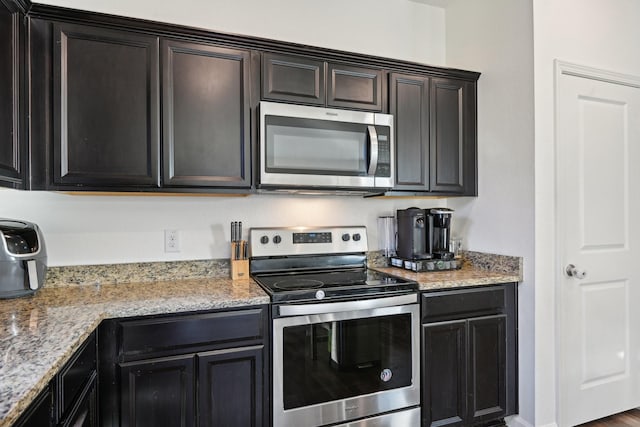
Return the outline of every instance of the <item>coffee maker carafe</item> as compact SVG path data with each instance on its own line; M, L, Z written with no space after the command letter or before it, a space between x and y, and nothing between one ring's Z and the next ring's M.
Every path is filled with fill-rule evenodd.
M446 208L433 208L428 210L432 225L431 241L433 257L436 259L449 260L453 259L454 255L449 249L451 218L453 210Z

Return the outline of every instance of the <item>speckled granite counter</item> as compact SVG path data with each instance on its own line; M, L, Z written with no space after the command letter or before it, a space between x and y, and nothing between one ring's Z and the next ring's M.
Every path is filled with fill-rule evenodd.
M400 277L417 281L421 291L440 290L444 289L486 285L515 282L522 280L519 276L515 274L495 272L482 269L466 264L462 269L450 271L441 271L418 273L394 267L389 267L375 268L377 270Z
M519 257L464 251L463 256L463 266L460 270L424 272L419 273L399 268L386 266L386 259L373 258L374 262L369 262L376 270L418 282L420 291L431 291L444 289L487 285L504 283L519 282L523 281L523 260Z
M163 282L122 284L45 287L32 297L0 301L0 427L10 426L67 361L103 319L155 314L183 312L265 304L269 304L269 298L253 280L234 281L224 278L210 278Z

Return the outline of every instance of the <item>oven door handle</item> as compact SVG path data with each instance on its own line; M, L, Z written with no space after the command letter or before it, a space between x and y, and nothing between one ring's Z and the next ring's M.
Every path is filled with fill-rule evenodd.
M352 301L328 303L288 305L283 305L279 306L279 316L294 316L320 314L350 311L362 310L387 307L417 303L418 298L417 293L409 294L391 297Z

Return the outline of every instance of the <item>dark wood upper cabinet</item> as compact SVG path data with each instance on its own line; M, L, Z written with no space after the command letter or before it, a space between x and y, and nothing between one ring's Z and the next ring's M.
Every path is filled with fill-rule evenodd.
M407 74L391 73L390 78L390 113L394 115L395 122L396 166L396 183L393 190L431 193L445 195L477 196L476 82L450 78Z
M431 84L431 158L430 162L431 178L431 191L474 195L476 191L476 132L475 89L472 83L454 79L434 78Z
M0 136L0 185L37 190L57 190L250 193L256 189L259 101L264 100L394 114L395 124L396 166L395 186L387 195L477 196L476 85L479 73L427 66L411 62L217 32L36 4L31 5L23 23L20 6L24 0L0 0Z
M262 57L262 99L320 105L324 105L326 100L325 85L325 63L320 60L269 53L264 53Z
M25 82L24 75L25 66L24 53L25 32L24 15L18 6L9 1L0 0L0 186L15 188L23 188L27 141L24 126L26 122L24 95Z
M376 111L382 111L384 94L386 90L385 80L383 78L383 71L379 69L372 69L361 67L357 67L333 63L328 63L327 70L328 81L327 88L327 105L333 107L347 108Z
M394 115L394 122L396 153L396 165L395 190L429 191L429 158L430 154L429 145L430 137L429 133L430 107L430 79L426 77L393 73L390 77L389 113Z
M212 187L251 187L250 163L251 157L250 99L250 51L223 48L205 44L163 40L162 45L163 99L163 186Z
M159 105L158 38L129 32L75 24L54 23L54 65L53 69L54 87L54 168L53 181L55 185L100 187L159 186Z
M375 111L382 111L385 104L386 83L383 77L384 73L382 69L371 68L324 61L319 59L270 53L264 53L262 57L262 99L344 108Z

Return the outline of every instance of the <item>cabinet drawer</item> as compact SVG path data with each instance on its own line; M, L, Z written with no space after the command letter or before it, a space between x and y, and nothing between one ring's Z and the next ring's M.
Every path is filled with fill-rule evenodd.
M73 358L63 368L58 375L59 416L62 417L80 394L88 381L96 370L96 337L94 331Z
M268 53L264 53L262 59L262 98L265 99L321 105L325 104L326 97L325 90L325 63L320 60L309 58Z
M218 344L261 339L264 333L264 309L250 309L240 311L208 313L180 316L159 317L149 319L133 320L120 322L120 330L122 341L121 354L125 356L153 353L172 353L179 349L181 353L190 348L194 351L201 347Z
M428 293L422 293L422 322L452 319L456 319L503 312L506 304L505 286L491 286L491 287L451 291Z
M380 69L350 66L342 64L329 63L327 69L327 105L332 107L349 108L374 111L379 112L383 110L383 96L386 89L385 81L383 78L383 71Z

